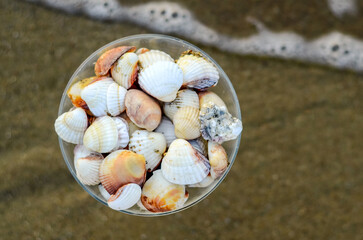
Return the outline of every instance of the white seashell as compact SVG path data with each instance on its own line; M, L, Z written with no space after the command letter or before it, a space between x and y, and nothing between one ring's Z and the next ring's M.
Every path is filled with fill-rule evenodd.
M114 81L110 78L106 78L92 83L85 87L81 92L81 98L86 102L89 109L92 113L94 116L98 117L107 115L107 96L108 88Z
M173 120L174 116L179 109L187 106L195 108L199 110L199 100L198 95L195 91L187 89L185 89L177 92L176 99L175 97L174 101L170 102L164 104L163 109L165 114L169 119Z
M124 148L128 145L129 141L129 129L128 124L126 120L120 117L115 117L111 118L115 121L117 127L118 133L118 141L115 148L112 150L117 150L123 148Z
M214 181L214 180L209 174L207 177L200 182L195 184L191 184L187 186L189 187L196 188L203 188L207 187L213 183Z
M202 181L209 173L210 167L208 159L205 157L191 146L190 143L185 140L181 139L177 139L172 142L161 164L161 169L164 176L167 180L173 183L178 184L184 185L189 184L194 184Z
M211 103L210 102L215 104L216 105L220 107L225 107L227 110L227 107L223 100L216 94L214 92L208 91L202 91L204 92L199 92L198 94L200 106L201 109L205 104L206 106Z
M153 132L149 132L145 130L136 130L132 135L130 139L129 148L130 150L135 152L135 153L143 155L145 157L146 165L146 169L149 171L153 171L159 164L162 158L162 156L166 149L166 141L164 135L161 133Z
M198 151L206 157L207 157L208 152L207 145L208 144L206 140L205 140L201 137L199 137L199 138L191 140L188 140L189 143Z
M215 179L219 178L224 173L228 166L228 157L226 152L222 145L212 141L208 141L208 156L211 169L210 173L212 178Z
M173 140L174 141L176 138L175 133L175 129L173 124L169 119L164 116L163 116L161 121L159 125L154 131L160 133L161 133L164 135L167 145L168 148Z
M111 117L107 116L103 116L96 119L86 131L84 135L83 141L85 146L90 149L97 152L101 153L105 153L109 152L115 148L118 142L118 133L117 126L115 122Z
M183 82L183 74L181 70L175 63L167 61L161 61L153 64L146 68L139 74L139 78L138 82L141 88L146 92L152 96L164 102L169 102L173 101L176 97L176 93L180 88Z
M98 186L99 191L106 201L107 201L110 197L111 196L103 186L104 185L100 184Z
M75 159L75 163L74 161L77 177L83 184L88 185L96 185L100 183L99 174L99 170L100 166L103 161L103 157L101 153L100 155L92 155L87 157Z
M116 116L122 113L126 109L125 106L125 96L127 91L124 87L120 86L116 83L113 82L113 83L109 85L106 96L107 100L107 110L111 115L112 116Z
M171 58L170 55L164 52L157 50L151 50L147 51L143 50L140 50L140 52L142 51L145 53L139 54L139 61L140 67L144 69L153 64L160 61L166 61L173 62L174 64L174 59Z
M125 210L130 208L136 204L140 199L141 195L141 187L137 184L133 183L129 183L119 188L117 192L108 199L108 206L113 209L116 210Z
M64 113L57 118L54 125L56 133L57 133L60 138L67 142L75 144L81 144L82 142L83 137L88 125L88 120L86 112L81 108L76 108L68 112Z
M114 80L119 84L126 89L129 89L134 83L137 77L138 71L138 57L135 53L129 52L121 56L117 62L115 63L111 69L111 75Z
M199 116L199 109L192 107L187 106L182 108L178 110L174 117L173 122L175 129L175 134L177 138L187 139L188 140L198 138L201 134L200 129L201 129L200 125Z
M165 212L175 210L181 208L187 200L189 195L184 186L171 183L165 179L161 171L162 170L155 170L153 174L145 183L142 190L141 201L144 207L148 210L152 212Z
M216 85L218 83L219 75L217 70L212 63L208 61L199 54L191 51L188 51L182 55L177 61L178 66L182 69L183 73L183 86L188 86L186 87L194 88L199 90L203 90Z

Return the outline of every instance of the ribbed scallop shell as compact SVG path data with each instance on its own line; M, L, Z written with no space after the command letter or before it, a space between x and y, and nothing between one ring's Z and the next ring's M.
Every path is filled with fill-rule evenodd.
M77 177L83 184L88 185L96 185L100 183L99 174L99 169L101 164L103 160L103 156L101 155L93 155L82 158L75 159L75 166Z
M193 107L199 110L199 100L198 95L195 91L187 89L185 89L177 92L176 98L171 102L165 103L163 107L164 113L169 119L173 120L174 116L176 113L180 108L188 106Z
M125 111L125 97L127 90L123 87L113 82L113 83L109 85L106 96L107 96L107 108L108 114L109 112L111 116L116 116L120 114L124 111Z
M169 147L168 151L163 159L161 166L162 173L167 180L173 183L182 185L193 184L200 182L209 174L210 167L208 159L206 158L200 153L191 146L190 143L185 140L181 139L175 139Z
M200 130L201 128L199 118L199 109L192 107L187 106L182 108L177 111L173 119L173 123L175 128L175 134L177 138L180 138L189 140L197 138L202 135L201 134Z
M163 116L161 121L159 125L154 131L160 133L161 133L164 135L167 145L168 148L173 140L174 141L176 138L175 133L175 129L173 123L167 117Z
M86 102L89 109L92 113L94 116L98 117L107 115L107 94L109 86L115 82L110 78L105 78L105 79L94 82L90 84L83 89L81 93L81 98Z
M113 152L106 157L101 165L99 173L100 180L103 186L107 191L108 193L113 194L122 186L128 183L135 183L141 185L144 183L146 175L145 160L144 156L133 152L128 150L120 150Z
M187 200L189 196L188 192L185 190L185 186L171 183L165 179L161 171L162 170L155 170L153 174L145 183L142 190L141 201L144 207L148 210L152 212L165 212L175 210L181 208Z
M141 130L143 128L138 127L135 123L134 124L128 116L127 116L126 112L123 113L119 116L124 119L128 123L129 129L129 135L130 137L133 133L134 132L137 130Z
M134 183L129 183L119 188L117 192L108 199L108 206L113 209L116 210L125 210L130 208L136 204L140 199L141 195L141 187L138 185Z
M107 201L111 196L103 186L104 185L100 184L98 186L99 191L105 200Z
M79 81L75 83L71 86L67 92L67 95L70 99L75 107L80 107L86 110L88 107L86 103L81 97L81 91L88 85L92 82L99 78L97 77L89 77L91 78L86 78Z
M175 63L168 61L160 61L151 65L140 72L138 82L141 88L147 93L161 101L165 102L169 102L173 101L176 97L176 93L180 88L183 82L183 74L181 70Z
M57 133L60 138L67 142L75 144L81 144L83 139L84 134L87 128L88 122L87 115L85 111L81 108L75 108L75 109L68 112L64 113L57 118L54 125L56 133Z
M198 93L200 108L201 108L204 106L206 106L211 102L220 107L224 107L227 108L227 107L224 102L218 95L213 92L209 91L204 91Z
M97 118L86 131L84 135L83 141L85 146L90 149L97 152L101 153L105 153L109 152L115 148L118 142L118 133L117 126L115 122L111 117L107 116L102 116L104 117Z
M113 119L115 122L117 127L118 135L118 140L115 149L112 150L117 150L123 148L124 148L128 145L129 141L129 129L128 124L126 120L120 117L113 117Z
M183 73L183 86L186 86L190 88L194 88L199 90L203 90L216 85L218 83L219 75L217 70L214 65L205 59L200 55L191 51L189 51L180 57L177 61L178 66L182 69Z
M200 182L195 184L191 184L187 186L189 187L196 188L203 188L207 187L213 183L214 181L214 179L210 176L212 175L208 175L207 177Z
M146 165L146 169L149 171L153 171L159 164L162 158L162 156L166 149L166 141L164 135L161 133L153 132L149 132L145 130L137 130L131 136L129 145L129 149L137 153L137 154L141 154L145 157Z
M210 174L213 179L217 179L218 178L224 173L228 166L228 157L226 152L222 145L212 141L208 141L208 156L211 168Z
M114 65L111 69L111 75L114 80L123 87L127 89L129 89L134 83L137 77L138 71L138 57L135 53L129 52L131 53L126 53L122 56L120 58Z
M170 55L164 52L157 50L151 50L147 51L143 50L140 50L140 52L143 51L143 53L140 53L139 56L139 63L140 67L144 69L153 64L160 61L166 61L173 62L174 64L174 59L172 59Z
M207 147L208 145L207 141L205 140L201 137L199 137L199 138L191 140L188 140L189 143L198 151L206 157L207 157L208 151Z

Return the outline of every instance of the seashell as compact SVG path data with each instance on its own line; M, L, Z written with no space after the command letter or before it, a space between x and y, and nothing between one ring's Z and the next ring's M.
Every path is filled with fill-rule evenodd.
M67 142L75 144L81 144L82 142L83 137L88 125L88 121L86 112L81 108L76 108L68 112L64 113L57 118L54 125L56 133L57 133L60 138Z
M125 100L126 111L127 115L131 120L133 122L140 128L144 128L149 131L153 131L159 124L161 120L161 110L160 106L157 101L152 98L143 92L135 89L132 89L127 92Z
M140 67L144 69L157 62L164 61L166 61L174 63L174 59L168 54L164 52L157 50L150 50L146 51L146 49L141 49L143 50L138 49L140 50L139 57L139 61Z
M202 181L209 173L210 167L208 159L192 147L190 143L183 139L175 139L171 144L161 164L161 169L164 176L167 180L173 183L178 184L184 185L189 184L194 184Z
M118 135L118 140L116 146L113 150L117 150L121 148L125 148L128 145L129 141L129 129L127 121L120 117L114 117L112 118L115 122L117 127Z
M127 116L126 112L123 113L119 116L124 119L128 123L129 129L129 135L130 137L133 133L134 132L137 130L141 130L141 128L136 125L136 124L132 122L130 118Z
M205 140L201 137L199 137L199 138L191 140L188 140L189 143L198 151L206 157L207 157L208 152L207 148L208 144L206 140Z
M101 153L105 153L109 152L115 148L118 142L118 131L117 126L115 122L111 117L107 116L103 116L96 119L89 127L86 131L83 138L84 145L91 150Z
M227 110L227 107L224 102L218 95L213 92L209 91L203 91L205 92L200 92L198 93L200 108L201 108L205 105L206 105L210 102L211 102L220 107L225 107Z
M79 159L74 158L74 163L77 177L80 181L82 183L86 185L96 185L100 183L99 174L99 170L100 166L103 161L104 158L103 158L102 154L93 154L86 157L78 158Z
M114 152L113 152L106 157L101 165L99 173L100 180L102 184L109 194L113 194L122 186L129 183L135 183L141 186L144 183L146 175L145 160L144 156L133 152L128 150L119 150Z
M100 154L95 152L87 148L84 145L80 144L79 144L74 147L74 160L81 158L87 157L95 153L96 154Z
M133 52L137 49L136 48L132 46L119 46L121 47L114 48L107 51L102 54L98 59L95 65L95 74L98 76L102 76L107 74L111 67L121 56L127 52Z
M147 52L150 51L149 49L145 48L139 48L136 52L137 55L139 55Z
M129 52L121 56L117 62L112 66L111 71L111 75L114 80L123 87L127 89L128 89L132 86L135 81L137 77L138 71L138 57L135 53Z
M181 70L175 63L168 61L159 61L146 68L140 72L138 82L141 88L147 93L161 101L165 102L169 102L173 101L176 97L176 93L180 88L183 82L183 74Z
M98 117L107 115L107 94L109 86L115 82L110 78L104 78L104 79L94 82L85 87L81 92L81 97L86 103L89 109L92 113L94 116Z
M196 188L203 188L207 187L213 183L214 181L215 180L211 177L210 173L207 177L200 182L195 184L191 184L187 186L189 187Z
M111 196L108 200L108 206L113 209L116 210L125 210L130 208L136 204L140 199L141 195L141 187L137 184L133 183L129 183L119 188L115 194L111 195Z
M113 82L109 85L106 96L107 102L106 100L107 106L107 112L112 116L116 116L122 113L125 109L125 98L127 90L123 87L118 85L118 84Z
M183 73L183 86L200 90L204 90L211 87L215 86L218 82L219 74L217 70L212 63L211 63L204 58L198 53L197 53L190 50L183 53L182 55L177 61L178 66L182 69Z
M162 170L156 170L150 178L146 181L142 190L141 201L144 207L148 210L152 212L165 212L175 210L181 208L187 200L189 196L188 192L185 190L185 186L171 183L165 179L161 171Z
M155 132L161 133L164 135L167 145L168 148L173 140L174 141L176 138L175 133L175 129L173 124L167 117L163 116L161 121L159 125L154 131Z
M99 191L106 201L111 197L111 196L103 186L104 185L100 184L98 186Z
M154 170L159 164L162 158L162 156L166 149L166 141L164 135L161 133L153 132L149 132L145 130L136 130L132 135L130 139L129 148L132 151L136 153L141 154L145 157L146 164L146 168L149 172Z
M224 173L228 166L228 157L226 152L222 145L212 141L208 141L208 154L209 162L211 167L211 171L210 171L212 179L216 179L218 178Z
M199 110L199 100L198 95L195 91L187 89L177 91L177 95L173 102L166 103L164 104L163 109L165 114L169 119L173 120L174 116L176 113L180 108L188 106L193 107Z
M188 140L198 138L201 134L200 130L201 128L199 120L199 109L193 108L195 107L191 107L187 106L189 107L184 107L178 110L174 117L173 122L175 129L175 134L177 138L187 139Z

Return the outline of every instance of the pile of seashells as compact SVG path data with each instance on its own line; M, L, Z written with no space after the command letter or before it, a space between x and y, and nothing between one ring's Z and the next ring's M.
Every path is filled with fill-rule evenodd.
M117 210L125 210L137 204L141 209L153 212L164 212L181 208L189 197L186 187L206 187L222 176L228 165L227 154L221 143L237 138L242 130L241 120L232 117L222 99L207 89L216 85L220 76L214 65L198 53L190 50L185 52L175 61L165 52L143 48L137 49L132 46L122 46L105 51L98 59L95 65L96 76L84 79L73 84L66 93L75 107L56 118L55 130L61 139L70 143L77 144L74 149L74 164L78 180L85 185L97 185L101 194L107 201L110 208Z

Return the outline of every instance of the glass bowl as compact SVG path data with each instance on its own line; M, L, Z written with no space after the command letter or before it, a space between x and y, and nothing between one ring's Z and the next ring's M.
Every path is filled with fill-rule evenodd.
M220 77L218 84L211 90L221 97L227 106L231 114L237 118L241 119L240 107L236 93L227 75L217 63L206 53L197 47L183 40L173 37L155 34L140 34L119 39L108 44L102 47L90 55L78 68L74 73L68 83L63 93L60 104L58 114L58 116L72 108L72 104L66 93L72 84L82 79L89 77L94 76L94 64L102 53L109 49L124 45L129 45L136 46L136 48L145 47L149 49L157 49L165 52L175 59L179 57L181 53L187 50L199 51L205 58L214 63L219 73ZM161 216L175 213L186 209L196 204L208 196L221 183L228 173L232 166L238 151L240 141L240 137L232 141L225 142L223 145L228 155L229 166L223 175L217 180L206 188L186 188L189 193L189 198L182 208L168 212L156 213L149 212L141 209L136 205L128 210L119 211L127 214L141 216ZM74 178L82 187L86 191L94 198L101 203L107 206L107 202L100 193L97 186L86 186L80 182L76 175L73 158L73 150L75 145L65 142L59 138L59 143L64 160Z

